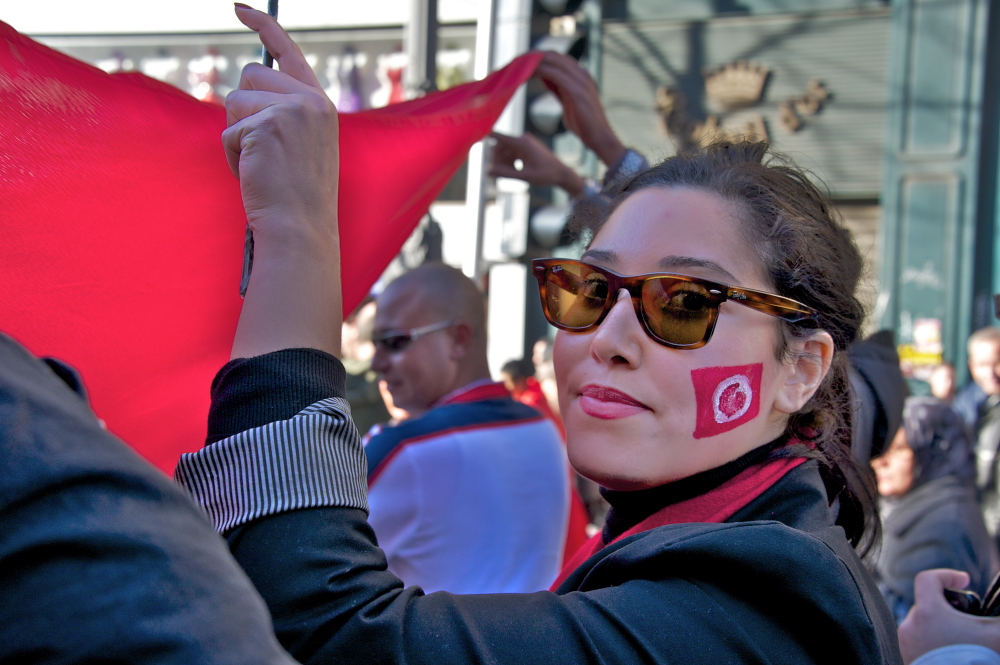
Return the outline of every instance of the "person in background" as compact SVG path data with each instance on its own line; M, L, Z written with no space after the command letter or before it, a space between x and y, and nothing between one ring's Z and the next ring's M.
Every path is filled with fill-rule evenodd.
M973 380L960 390L951 405L962 417L975 438L976 482L983 514L988 529L1000 544L1000 376L1000 327L987 327L977 331L970 336L968 347L970 372Z
M551 410L559 420L559 426L565 437L565 431L559 413L558 391L554 368L552 339L546 335L537 340L533 346L532 361L535 368L535 376ZM589 524L587 528L589 535L599 532L604 525L611 505L602 495L598 484L574 471L575 484L579 497L585 505Z
M514 400L531 407L543 414L559 429L561 438L565 443L565 433L561 420L551 410L538 382L532 374L534 367L530 360L522 359L509 361L501 368L501 378ZM568 468L571 492L570 514L563 560L568 561L584 543L599 527L591 522L587 508L579 493L578 475L572 468Z
M372 426L388 422L391 417L379 389L377 377L371 367L371 361L375 352L375 346L371 340L372 328L376 308L373 300L368 299L353 312L344 322L342 330L342 358L347 374L346 395L351 407L352 418L360 432L367 432Z
M867 465L870 460L883 452L901 425L904 401L908 393L907 385L900 369L899 358L895 349L893 331L882 330L852 344L848 352L850 364L848 372L852 397L852 452L860 464Z
M385 426L393 426L397 425L410 417L410 413L394 404L391 393L385 380L378 380L378 387L384 406L390 417L386 423L373 426L369 431L369 438L382 431Z
M558 416L552 411L538 381L534 376L535 368L531 362L521 359L519 360L511 360L504 364L500 373L502 381L515 400L534 408L551 420L560 432L560 436L564 439L565 435L562 423Z
M1000 394L1000 328L990 326L978 330L971 335L967 344L969 368L972 380L957 392L953 401L953 407L962 417L970 431L978 432L985 414L993 404L987 404L990 397Z
M914 582L915 604L898 630L899 643L904 661L907 665L1000 665L1000 617L980 617L961 612L950 605L944 597L945 588L964 589L970 584L969 574L961 571L945 569L934 569L918 573Z
M542 336L533 344L532 349L531 361L536 375L539 367L545 362L546 355L552 347L552 340L547 336Z
M504 384L492 382L487 364L484 297L471 280L456 269L441 263L425 263L392 281L378 299L374 323L372 368L385 383L394 404L411 415L393 427L385 427L367 439L370 522L387 557L389 569L409 584L418 584L427 591L447 590L456 593L523 592L545 589L557 575L564 555L570 505L569 468L560 435L552 423L534 409L512 400Z
M633 176L649 167L647 159L636 151L625 147L607 122L596 83L587 71L572 57L546 51L535 73L558 97L563 107L562 123L573 133L608 167L602 182L582 177L562 162L539 140L530 134L514 137L493 133L496 143L490 175L524 180L535 186L559 186L569 194L575 206L594 214L607 207L624 184Z
M876 565L880 587L898 623L902 622L914 601L914 578L920 571L938 568L950 568L967 571L973 589L982 596L997 567L997 551L980 514L974 486L975 471L970 442L960 416L946 403L934 397L909 397L905 404L903 422L885 453L872 460L871 464L876 474L879 493L883 498L883 544Z
M931 394L935 397L947 403L951 404L955 398L956 378L956 374L954 366L950 363L944 362L933 369L929 379Z
M561 420L557 386L553 361L553 345L551 339L544 337L537 340L533 347L532 361L535 369L535 377L546 400L552 413Z

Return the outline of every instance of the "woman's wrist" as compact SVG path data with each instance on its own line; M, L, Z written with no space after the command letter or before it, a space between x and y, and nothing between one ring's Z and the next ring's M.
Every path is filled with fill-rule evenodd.
M339 357L342 316L342 301L339 263L340 249L335 216L327 227L293 223L268 225L255 241L254 265L233 343L232 358L245 358L290 348L314 348Z
M609 168L620 161L625 155L627 149L614 133L610 133L598 140L594 140L593 145L587 146L592 149L600 160Z
M583 178L567 167L564 167L565 171L561 178L558 185L568 193L570 197L574 199L578 198L583 194L587 184Z

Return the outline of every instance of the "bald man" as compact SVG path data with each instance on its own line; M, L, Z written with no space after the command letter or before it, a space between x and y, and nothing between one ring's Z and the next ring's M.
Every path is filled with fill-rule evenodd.
M538 412L513 400L503 384L491 381L486 356L485 311L482 293L460 271L442 264L425 264L393 281L378 299L373 338L376 349L371 368L386 382L395 405L411 413L411 418L372 436L367 443L370 521L391 570L408 585L419 585L427 592L445 590L456 593L527 592L548 588L560 570L569 509L568 466L556 427Z

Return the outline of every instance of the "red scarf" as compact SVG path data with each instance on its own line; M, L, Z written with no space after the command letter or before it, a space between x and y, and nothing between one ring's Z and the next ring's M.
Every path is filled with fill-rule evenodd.
M721 485L701 495L665 507L616 537L612 542L665 525L689 523L722 523L762 494L794 468L806 461L801 456L767 461L751 466ZM602 534L598 533L585 543L567 563L550 589L555 591L575 569L610 543L603 543Z
M112 430L165 472L171 472L180 454L200 448L205 438L210 382L228 358L241 305L238 290L246 220L237 182L227 165L219 137L226 124L223 107L199 101L172 87L136 73L112 75L43 46L0 22L0 327L37 354L57 356L80 369L95 411ZM487 135L512 94L533 72L542 54L532 52L485 79L390 107L340 116L341 175L339 205L344 306L348 313L359 303L467 155L472 144Z

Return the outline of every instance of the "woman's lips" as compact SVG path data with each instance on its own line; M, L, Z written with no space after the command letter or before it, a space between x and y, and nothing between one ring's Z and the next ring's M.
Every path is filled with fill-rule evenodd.
M587 414L593 417L610 420L628 417L651 409L625 393L609 387L590 384L581 389L579 402L582 410Z

